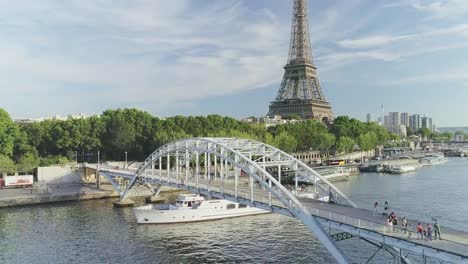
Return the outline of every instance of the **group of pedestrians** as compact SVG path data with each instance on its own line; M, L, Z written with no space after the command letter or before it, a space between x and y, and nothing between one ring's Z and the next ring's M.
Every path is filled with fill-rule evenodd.
M429 223L428 223L426 228L420 223L418 223L417 230L418 235L417 239L420 240L424 240L428 241L437 240L437 239L442 240L441 236L441 232L439 223L436 221L433 226ZM434 232L434 236L433 238L433 234Z
M425 228L422 223L418 223L417 228L416 226L417 238L418 240L422 240L429 241L436 240L438 239L442 241L440 224L436 221L432 226L429 222ZM387 200L384 204L384 209L382 213L386 220L386 225L391 227L392 232L399 232L398 227L398 217L396 213L392 211L389 215L388 212L390 208ZM404 234L411 238L411 226L406 217L404 217L401 223L402 228L401 229L402 234ZM379 206L378 202L374 202L374 216L379 214L378 210Z

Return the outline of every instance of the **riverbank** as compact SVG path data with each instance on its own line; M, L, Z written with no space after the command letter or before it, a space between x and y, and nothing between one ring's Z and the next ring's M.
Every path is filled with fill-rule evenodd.
M119 197L118 193L114 191L111 185L105 185L101 186L101 189L97 189L94 185L80 184L76 184L74 185L69 185L59 186L51 190L50 193L43 194L35 193L34 189L30 188L10 189L4 189L0 190L0 207L10 207L28 205L41 204L59 202L70 201L89 200L100 199L115 198Z

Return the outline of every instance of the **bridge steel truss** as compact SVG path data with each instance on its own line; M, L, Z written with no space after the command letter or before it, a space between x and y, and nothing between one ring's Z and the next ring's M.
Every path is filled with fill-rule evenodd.
M209 197L228 200L296 218L302 221L305 225L326 248L338 263L350 263L349 259L335 242L355 237L374 245L380 245L378 250L384 249L397 259L403 263L409 263L408 258L394 253L404 249L424 257L432 257L443 261L468 263L468 259L435 249L427 248L362 227L360 223L352 224L335 219L330 212L304 205L297 197L299 187L297 178L308 179L313 185L313 194L316 199L322 200L326 198L332 199L336 204L351 207L357 207L348 197L326 179L308 166L285 152L263 143L251 140L234 138L191 138L176 141L166 144L151 154L136 171L104 168L99 169L99 173L110 181L123 200L127 198L136 185L145 185L159 192L160 186L166 186L201 194ZM293 188L282 185L283 178L287 176L296 180ZM331 235L331 229L342 231L339 235Z

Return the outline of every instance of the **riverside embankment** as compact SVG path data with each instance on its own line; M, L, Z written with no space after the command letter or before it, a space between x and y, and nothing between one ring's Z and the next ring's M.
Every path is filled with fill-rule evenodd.
M0 207L6 207L28 205L49 203L58 202L84 200L102 199L109 198L114 198L119 196L118 193L113 190L112 186L108 185L104 185L99 189L92 185L80 184L73 185L57 186L49 192L44 194L38 193L32 188L8 189L4 189L0 190Z

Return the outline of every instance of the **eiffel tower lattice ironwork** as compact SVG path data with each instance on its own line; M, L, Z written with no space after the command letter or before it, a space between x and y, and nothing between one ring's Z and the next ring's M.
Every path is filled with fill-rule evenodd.
M304 119L317 119L329 124L333 119L333 115L331 105L326 99L321 88L317 75L317 67L313 64L312 53L309 30L307 0L294 0L292 27L289 54L282 83L276 98L270 105L268 117L280 116L283 118L289 118L295 116L299 116Z

